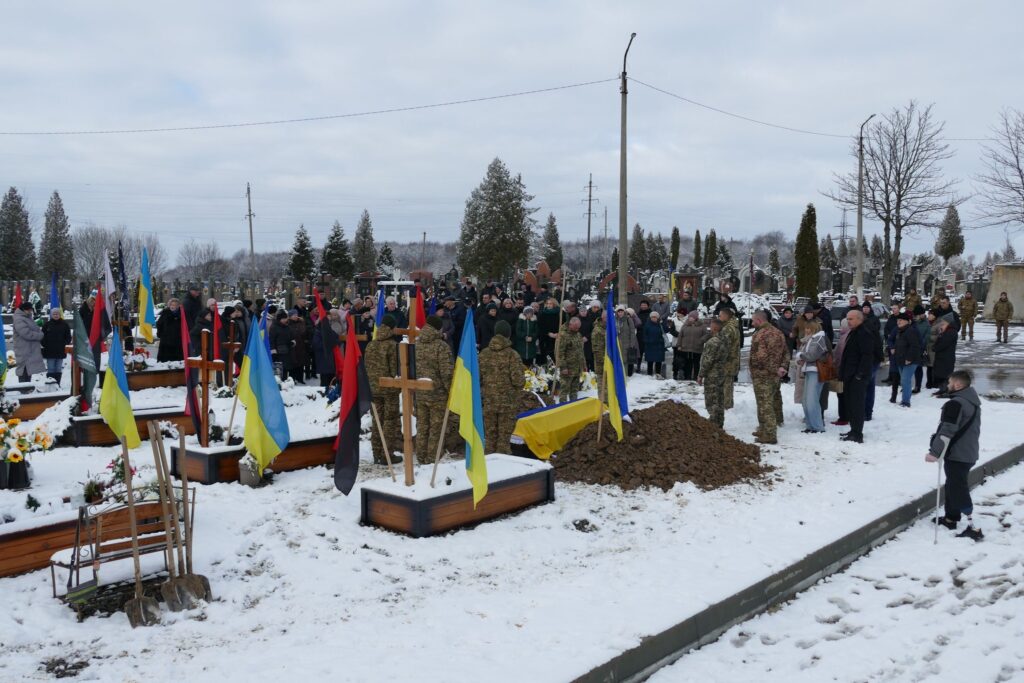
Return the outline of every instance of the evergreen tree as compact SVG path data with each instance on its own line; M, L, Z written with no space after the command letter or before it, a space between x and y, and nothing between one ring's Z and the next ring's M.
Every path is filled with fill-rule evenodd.
M58 192L54 191L50 199L45 215L45 226L39 249L39 257L40 277L48 281L53 273L57 273L60 278L74 278L75 272L74 251L71 239L69 222L64 210L62 202Z
M733 259L726 243L724 242L718 245L718 253L715 265L719 272L724 276L730 274L733 268Z
M876 268L881 267L884 261L884 247L881 239L876 233L872 239L870 248L868 252L870 259L870 264Z
M671 234L669 252L669 264L672 271L675 271L678 267L680 244L680 233L678 227L674 226Z
M628 258L628 265L630 270L638 271L646 269L648 260L645 239L643 230L638 222L634 227L629 247Z
M768 264L769 272L772 277L778 278L781 274L782 270L778 250L774 245L769 252Z
M663 265L660 256L660 252L664 250L663 245L660 245L660 241L655 236L653 232L646 234L645 240L646 264L646 269L652 271L660 269Z
M498 157L489 164L485 177L467 200L457 251L458 261L464 274L486 277L503 277L512 273L515 268L525 264L534 235L535 222L530 216L537 210L529 206L534 197L527 193L520 173L514 176Z
M384 243L379 252L377 259L377 270L383 274L390 276L394 275L395 261L391 247L388 243Z
M819 265L819 248L816 230L816 212L813 204L808 204L801 220L795 247L796 275L795 296L817 299L820 266Z
M289 259L289 271L295 280L312 280L316 271L315 255L309 235L301 223L296 233Z
M356 273L371 272L376 271L377 259L377 250L374 242L372 224L368 211L364 209L357 225L353 241L353 259Z
M1006 243L1004 251L1002 255L1002 261L1007 262L1015 262L1017 259L1017 255L1014 247L1007 233L1006 239Z
M617 247L614 246L611 259L611 271L615 272L617 270L618 266L619 253Z
M15 187L11 187L0 204L0 279L33 279L37 273L36 258L28 212L24 207L22 198Z
M711 229L706 239L704 251L704 267L710 269L714 269L718 253L718 247L717 236L715 230Z
M694 243L693 266L696 270L702 267L702 241L699 229L695 230Z
M326 241L321 255L320 272L345 281L351 280L355 273L355 267L348 243L345 237L343 229L339 222L335 221Z
M958 212L954 205L950 205L939 228L939 234L935 244L935 252L944 259L947 265L950 259L963 253L965 245L961 224Z
M838 266L838 260L830 234L827 234L821 241L819 248L819 261L820 267L835 271Z
M847 240L841 239L836 253L839 266L844 269L850 265L851 255Z
M549 213L542 237L543 247L542 253L545 260L553 273L563 265L563 254L556 219L553 213Z

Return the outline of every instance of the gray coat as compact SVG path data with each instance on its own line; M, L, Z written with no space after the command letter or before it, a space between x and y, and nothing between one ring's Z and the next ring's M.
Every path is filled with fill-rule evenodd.
M26 372L31 375L44 372L46 368L43 358L41 343L44 335L42 330L36 324L32 316L26 311L18 310L13 313L13 349L17 363L17 374L22 375Z
M932 436L929 449L931 454L937 457L941 456L944 446L943 436L950 439L950 445L945 455L948 460L973 464L979 459L979 443L981 423L981 409L980 400L973 387L967 387L951 394L950 399L943 405L938 429Z
M671 314L671 303L667 301L665 302L653 302L651 305L651 309L658 312L662 321L668 320Z

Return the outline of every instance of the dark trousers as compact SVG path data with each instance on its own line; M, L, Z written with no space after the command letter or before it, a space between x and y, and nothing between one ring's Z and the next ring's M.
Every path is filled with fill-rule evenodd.
M930 365L926 369L926 388L930 389L935 387L935 383L934 385L933 369Z
M661 362L657 362L647 361L647 375L661 375L663 363Z
M863 425L865 420L866 392L869 378L857 379L851 378L844 382L844 401L847 419L850 424L850 432L853 437L863 438Z
M673 353L673 374L676 379L689 380L695 381L700 367L701 353L683 352L677 349Z
M873 365L869 379L866 384L865 389L865 420L872 420L875 398L876 380L879 367L878 365Z
M845 405L845 393L837 393L837 403L838 421L847 421L847 417Z
M921 388L922 380L924 373L924 368L922 365L918 364L915 371L915 381L914 390L918 392Z
M540 365L544 365L549 358L554 359L555 344L555 340L543 334L539 340L539 351L537 355L537 363Z
M945 488L945 515L948 520L959 521L962 515L971 515L973 511L973 505L970 494L970 489L968 483L968 475L973 463L960 462L943 459L944 469L946 475Z

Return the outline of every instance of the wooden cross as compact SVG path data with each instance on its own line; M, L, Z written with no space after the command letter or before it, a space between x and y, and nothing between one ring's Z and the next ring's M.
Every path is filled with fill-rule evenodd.
M71 395L76 396L79 394L81 381L79 367L76 359L74 345L65 345L65 353L70 355L71 361L70 365L71 375Z
M392 331L399 335L404 335L410 344L415 344L417 338L421 332L420 328L412 327L407 328L396 328Z
M221 348L226 349L226 360L225 385L230 388L233 384L234 366L234 362L235 354L242 348L242 343L235 340L236 324L233 320L229 322L228 341L221 343Z
M401 389L402 401L403 451L405 467L405 485L411 487L414 483L414 474L413 463L414 455L412 426L413 404L413 392L417 390L432 390L434 385L431 379L416 379L409 376L409 342L401 342L399 346L400 376L395 378L384 377L379 379L380 386Z
M225 365L224 360L209 360L209 338L210 330L203 329L201 339L201 357L190 357L185 360L186 367L199 369L200 375L200 385L202 389L201 420L201 432L199 436L201 446L205 447L209 446L209 409L210 395L209 391L210 379L210 372L224 371Z

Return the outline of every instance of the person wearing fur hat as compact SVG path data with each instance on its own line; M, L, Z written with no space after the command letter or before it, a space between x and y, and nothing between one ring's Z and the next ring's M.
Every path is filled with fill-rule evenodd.
M452 354L449 346L441 335L443 320L436 315L431 315L426 318L426 324L421 330L416 343L416 373L418 378L432 380L433 388L428 391L422 390L416 393L416 439L415 443L417 458L420 464L430 464L434 462L439 441L443 440L442 428L454 367Z
M486 453L508 453L511 435L515 425L515 418L519 411L524 384L523 365L521 358L510 345L511 327L506 321L501 320L495 324L493 337L479 355L479 367L483 409L485 448Z

